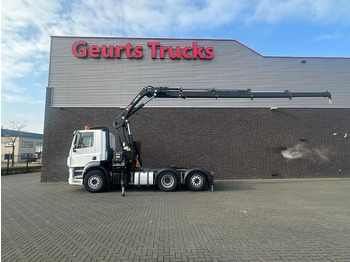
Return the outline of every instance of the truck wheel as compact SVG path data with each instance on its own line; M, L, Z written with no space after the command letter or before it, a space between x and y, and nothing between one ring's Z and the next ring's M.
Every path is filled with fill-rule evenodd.
M176 174L172 172L168 171L164 172L163 172L158 176L157 183L160 190L168 192L174 191L178 184L178 178Z
M97 170L93 170L89 172L88 172L86 176L84 178L84 186L87 191L94 193L102 192L105 188L106 186L106 182L105 177L101 171Z
M199 172L192 172L187 176L186 180L186 184L189 189L195 191L201 191L205 189L206 185L206 177L203 173Z

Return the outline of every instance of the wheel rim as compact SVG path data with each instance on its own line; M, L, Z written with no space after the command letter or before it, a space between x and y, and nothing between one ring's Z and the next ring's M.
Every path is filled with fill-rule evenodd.
M190 182L193 187L194 187L198 188L202 186L203 184L204 179L203 178L201 175L193 175L192 177L191 175Z
M100 187L101 185L101 178L98 176L91 176L88 180L88 186L91 188L96 189Z
M171 175L167 175L169 174L162 176L161 180L161 184L163 187L168 188L172 187L174 185L175 181L174 177Z

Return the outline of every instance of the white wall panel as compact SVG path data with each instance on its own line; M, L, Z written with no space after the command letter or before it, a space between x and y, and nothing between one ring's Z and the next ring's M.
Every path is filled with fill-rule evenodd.
M331 91L333 98L333 105L329 105L326 99L315 98L301 99L257 99L253 101L249 99L237 99L217 100L205 99L169 100L155 99L147 106L160 107L266 107L273 106L295 108L302 107L325 108L350 108L350 58L266 57L260 55L234 40L174 39L116 38L62 37L52 37L49 79L48 87L53 88L52 107L124 107L134 98L143 87L147 85L192 88L243 89L249 88L255 91L282 91L286 90L295 91ZM124 45L129 42L132 46L143 45L143 58L139 59L118 58L76 58L71 51L73 43L80 40L85 40L90 45ZM215 57L211 60L187 60L183 58L177 60L167 59L151 59L151 50L146 43L150 41L159 42L163 45L184 47L196 41L199 46L213 46ZM299 62L306 59L306 63Z

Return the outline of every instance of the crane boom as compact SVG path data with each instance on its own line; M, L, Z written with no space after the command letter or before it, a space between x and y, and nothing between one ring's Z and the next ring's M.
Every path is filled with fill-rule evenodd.
M331 95L329 91L321 92L291 92L287 90L285 91L252 91L251 89L241 90L218 90L214 88L212 89L187 89L179 88L159 87L147 86L141 90L139 94L135 98L119 115L114 123L117 129L125 125L129 117L145 106L148 102L154 98L180 98L184 99L189 98L216 98L214 99L223 98L248 98L252 99L259 98L286 98L291 99L295 97L328 97L331 104ZM139 104L139 102L145 97L151 98L147 102Z

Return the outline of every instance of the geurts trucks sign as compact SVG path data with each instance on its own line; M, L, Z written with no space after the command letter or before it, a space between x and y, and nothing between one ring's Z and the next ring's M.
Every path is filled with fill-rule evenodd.
M89 45L86 41L82 40L75 42L72 46L72 54L77 57L82 58L90 57L95 58L121 58L125 57L131 59L139 59L143 58L144 54L144 47L140 45L134 46L128 42L124 45L95 45L97 44ZM174 59L193 59L210 60L214 58L214 51L212 46L208 47L199 46L196 42L192 42L192 45L183 47L177 46L169 46L163 45L159 42L147 42L147 46L151 51L151 59L163 59L167 58Z

